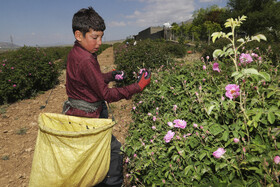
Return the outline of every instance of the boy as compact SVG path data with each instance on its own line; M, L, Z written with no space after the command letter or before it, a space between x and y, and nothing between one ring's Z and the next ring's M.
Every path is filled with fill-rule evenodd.
M120 88L109 88L108 83L115 80L115 76L123 73L118 71L113 71L106 73L102 73L95 53L101 45L102 41L103 33L106 27L103 19L91 6L87 9L82 9L73 15L72 28L76 40L74 45L68 56L66 74L66 91L68 96L68 100L65 104L63 108L65 114L76 116L98 118L109 118L105 101L109 103L118 101L122 99L130 99L132 95L141 92L150 82L150 72L148 72L148 76L144 77L144 71L136 83ZM106 178L104 180L99 186L121 186L123 181L122 168L122 155L120 154L120 144L113 135L112 137L111 148L111 157L110 168Z

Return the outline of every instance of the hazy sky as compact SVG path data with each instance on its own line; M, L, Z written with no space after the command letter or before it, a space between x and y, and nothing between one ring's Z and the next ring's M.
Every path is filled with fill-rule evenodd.
M194 11L200 8L206 8L215 4L225 8L227 0L0 0L0 42L11 42L11 37L14 44L32 46L37 45L41 46L46 45L69 44L73 44L74 38L72 31L72 15L82 8L86 8L92 6L103 18L107 27L105 31L103 41L108 41L113 40L124 39L129 36L136 35L142 30L152 26L161 26L168 21L169 23L185 21L191 18Z

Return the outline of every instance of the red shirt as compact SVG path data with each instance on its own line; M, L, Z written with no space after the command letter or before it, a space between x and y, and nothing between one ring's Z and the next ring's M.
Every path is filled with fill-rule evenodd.
M68 56L67 62L66 75L66 90L68 97L75 99L82 100L86 101L91 103L103 100L107 101L109 103L118 101L122 99L131 99L132 95L140 92L141 90L138 84L136 83L124 87L118 88L108 88L108 82L113 81L112 72L104 73L101 72L99 64L97 60L97 55L91 53L86 50L76 41L73 47ZM66 114L68 115L89 117L98 118L102 109L101 105L96 112L88 113L78 109L70 108Z

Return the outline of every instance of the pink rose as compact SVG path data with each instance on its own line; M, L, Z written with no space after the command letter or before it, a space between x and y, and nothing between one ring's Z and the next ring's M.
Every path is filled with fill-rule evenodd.
M226 91L226 95L225 93L226 97L227 97L232 100L233 99L237 98L240 94L239 92L240 90L239 85L233 84L229 84L225 87Z
M213 71L217 71L220 72L219 65L216 61L213 65Z
M226 151L224 151L226 150L222 148L218 148L214 153L213 151L213 156L216 158L221 158Z
M238 144L239 140L238 138L234 138L233 140L236 144L237 142Z
M174 126L172 122L168 122L168 124L167 122L168 126L173 127Z
M206 66L204 64L203 66L203 70L206 70Z
M173 105L173 111L176 111L177 107L177 105Z
M279 164L280 162L280 156L275 156L274 158L274 162L275 164Z
M179 128L184 129L185 128L187 123L186 122L186 121L178 119L177 119L172 122L176 124L173 126Z
M169 143L175 134L176 133L171 131L171 130L169 131L168 131L164 138L165 142L168 143Z
M125 163L127 163L131 160L127 157L125 161Z
M142 69L140 69L138 74L140 75L145 72L144 76L145 78L148 74L147 70L144 68Z
M242 64L247 63L251 63L253 60L250 54L247 54L243 53L241 54L239 59Z
M123 80L124 72L122 71L121 70L122 74L116 74L115 77L116 80Z

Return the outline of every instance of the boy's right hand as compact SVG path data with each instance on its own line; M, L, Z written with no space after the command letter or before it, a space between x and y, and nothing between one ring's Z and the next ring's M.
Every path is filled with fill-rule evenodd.
M141 92L150 82L151 78L151 72L146 70L144 71L140 74L138 79L137 82L140 88L141 88Z

